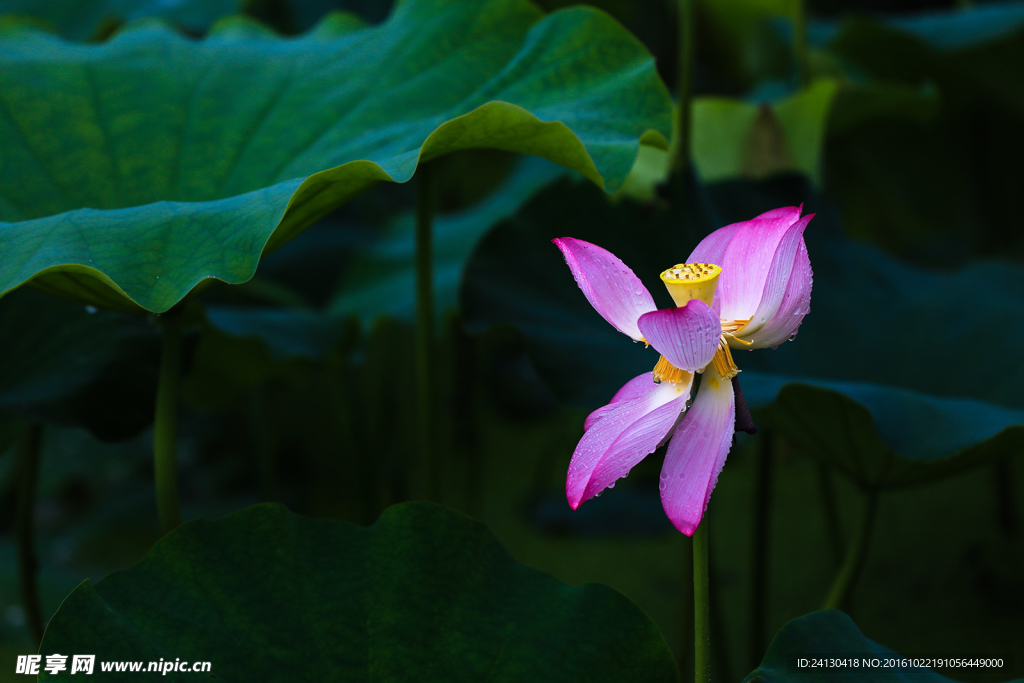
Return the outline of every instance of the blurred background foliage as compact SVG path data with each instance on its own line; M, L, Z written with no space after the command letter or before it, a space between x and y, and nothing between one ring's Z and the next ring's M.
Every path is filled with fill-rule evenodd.
M661 458L651 456L613 489L574 513L564 504L564 473L586 415L654 359L613 332L586 304L549 239L568 235L598 243L622 257L666 306L653 275L684 257L708 231L777 206L802 203L817 216L806 233L815 279L812 310L796 340L773 353L739 354L741 380L762 431L738 438L710 505L716 665L720 680L739 680L760 662L771 638L786 622L820 607L866 505L876 505L873 536L846 610L867 637L906 654L1016 654L1016 670L943 672L956 680L989 681L1024 675L1024 560L1022 491L1024 251L1016 202L1024 144L1024 5L1018 3L863 2L824 0L806 3L806 63L793 58L792 3L786 0L702 0L696 4L693 173L662 183L666 156L646 147L625 190L613 198L551 163L498 151L463 151L436 159L435 288L438 306L439 502L483 521L517 560L571 583L605 582L641 605L685 663L690 622L686 545L662 514L656 483ZM278 500L299 514L371 524L388 505L411 498L423 483L413 446L414 192L410 185L377 184L264 259L251 282L203 290L186 308L183 407L179 420L179 475L185 518L218 517L258 502ZM0 302L0 506L1 679L13 654L34 650L19 599L13 528L20 487L15 452L28 424L45 424L36 511L41 594L47 618L84 577L98 578L139 561L159 535L153 500L150 426L159 354L159 332L149 318L87 308L21 287ZM221 16L241 11L285 35L307 32L329 11L343 9L374 25L390 14L390 2L261 0L213 3L112 0L52 3L0 0L0 14L27 16L73 41L105 42L123 22L159 15L190 37L202 36ZM677 82L675 2L592 1L624 24L653 54L664 82ZM572 3L537 2L547 12Z

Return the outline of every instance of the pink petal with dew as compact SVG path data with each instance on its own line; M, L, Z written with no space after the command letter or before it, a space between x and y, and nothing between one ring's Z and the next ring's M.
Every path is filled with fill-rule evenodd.
M676 384L662 383L643 396L614 404L614 409L608 412L585 433L572 456L566 480L566 494L569 505L575 510L584 501L593 497L629 473L630 469L658 447L675 424L689 397L690 384Z
M748 349L769 347L774 348L793 337L796 333L804 317L809 312L813 276L806 247L801 238L785 290L773 315L758 329L748 336L745 328L739 331L738 337L754 342ZM760 310L754 319L759 319Z
M601 407L592 412L586 419L584 425L584 431L589 430L593 424L614 409L616 403L634 399L645 395L654 390L657 386L654 382L652 372L645 372L629 381L614 395L609 404Z
M693 372L704 368L712 359L722 334L720 320L711 307L699 300L690 300L685 306L669 309L660 310L645 314L638 320L638 326L645 339L675 367Z
M561 251L578 285L589 302L600 315L617 329L637 341L643 340L635 322L643 314L656 309L653 299L635 273L619 259L605 249L584 241L571 238L559 238L552 241Z
M801 207L785 207L770 211L751 220L726 226L709 235L697 246L688 259L692 263L715 263L723 269L716 292L715 301L720 317L726 320L750 319L758 310L775 254L783 238L791 227L800 220Z
M779 335L783 327L791 325L794 332L804 314L797 315L798 311L809 309L811 271L803 235L804 229L815 214L808 214L795 223L786 231L778 244L765 280L761 300L750 321L737 335L754 343L750 348L759 348L770 345L765 340ZM776 318L776 324L769 334L762 334L765 325ZM791 310L782 311L784 302ZM788 333L779 341L783 341L788 337Z
M710 366L702 377L702 382L690 410L676 429L669 443L659 485L664 510L676 528L688 536L692 535L700 523L731 446L735 425L735 410L734 395L731 382L723 378Z

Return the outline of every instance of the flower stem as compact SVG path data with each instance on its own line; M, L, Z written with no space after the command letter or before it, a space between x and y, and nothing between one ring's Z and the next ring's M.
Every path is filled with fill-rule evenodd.
M676 136L671 151L671 169L673 173L685 172L689 162L690 150L690 128L691 114L690 103L694 48L693 31L693 0L678 0L678 60L677 67L675 125L674 130Z
M158 514L162 534L166 534L178 526L181 521L178 495L176 457L176 429L180 379L181 353L181 312L171 310L159 316L163 331L162 349L157 392L154 427L154 468Z
M28 629L33 640L38 644L43 636L44 624L37 582L38 561L35 554L34 543L34 516L36 485L38 476L42 434L42 427L38 422L30 426L18 451L18 473L19 479L16 520L16 537L21 599Z
M750 626L750 666L756 666L761 660L765 652L764 631L767 602L769 535L775 453L774 433L765 429L761 436L761 449L756 463L755 482L753 556L752 604Z
M869 490L866 497L864 510L858 527L845 556L843 564L834 582L830 593L823 606L824 609L843 609L848 602L850 595L863 567L877 510L877 491Z
M708 539L708 515L707 511L692 537L693 543L694 624L694 683L708 683L711 679L711 663L712 659L710 617L709 565Z
M692 538L683 536L681 546L681 551L679 559L681 568L680 581L683 588L680 592L680 598L678 608L680 617L679 640L681 647L678 652L677 662L679 674L679 680L687 680L687 672L691 670L693 665L692 656L692 649L694 641L693 593L689 588L693 582L693 547Z
M824 515L832 563L834 568L839 567L844 557L842 525L840 521L835 490L830 472L827 466L820 462L816 462L819 484L819 492Z
M419 460L417 470L422 473L421 486L421 495L428 500L435 499L437 488L435 484L434 439L434 396L433 331L434 317L432 263L433 185L432 170L429 165L421 165L418 170L416 226L416 271L417 303L415 340L416 344L416 377L418 456Z

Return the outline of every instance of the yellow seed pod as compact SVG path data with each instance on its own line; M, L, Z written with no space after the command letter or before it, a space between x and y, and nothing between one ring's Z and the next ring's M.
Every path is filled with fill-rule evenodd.
M711 306L722 269L718 265L705 263L695 263L691 264L678 264L663 272L660 276L677 306L685 306L691 299L699 299Z

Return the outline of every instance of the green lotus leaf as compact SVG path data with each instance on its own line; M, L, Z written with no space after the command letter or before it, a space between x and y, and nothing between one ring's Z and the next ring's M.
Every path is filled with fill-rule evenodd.
M867 638L847 614L834 610L825 610L802 616L789 622L776 635L764 659L759 666L744 679L745 683L791 683L816 682L833 683L868 680L884 683L950 683L954 680L923 666L893 666L902 656L892 650ZM944 671L957 677L968 669L944 667ZM844 663L827 666L819 665L822 658ZM818 666L810 666L816 658L820 661ZM808 660L804 666L800 666L799 659ZM1011 666L1004 658L1004 666Z
M178 0L171 2L164 0L63 0L56 2L52 0L0 0L0 15L13 15L33 18L54 29L63 37L74 40L85 40L101 36L106 30L119 24L147 17L160 17L188 31L203 32L221 17L238 12L244 4L243 0Z
M111 574L95 584L87 580L72 592L50 621L40 652L95 653L97 670L112 660L211 662L210 673L223 680L289 680L299 670L307 680L386 681L452 681L677 680L673 658L656 627L632 602L609 588L594 584L571 586L515 562L483 525L429 503L406 503L389 508L371 528L299 516L274 503L250 507L221 520L190 522L161 539L136 567Z
M407 182L421 162L458 149L488 147L541 156L575 170L610 192L623 183L642 143L666 146L672 106L648 52L610 17L593 9L573 8L545 16L525 0L456 1L410 0L398 4L387 22L367 29L338 14L299 39L283 40L243 19L222 22L201 42L187 40L157 22L132 25L101 45L82 47L27 28L11 29L0 38L0 146L5 150L0 173L0 291L4 293L29 281L42 289L110 307L166 311L205 279L237 283L250 279L263 252L280 246L327 212L378 181Z

